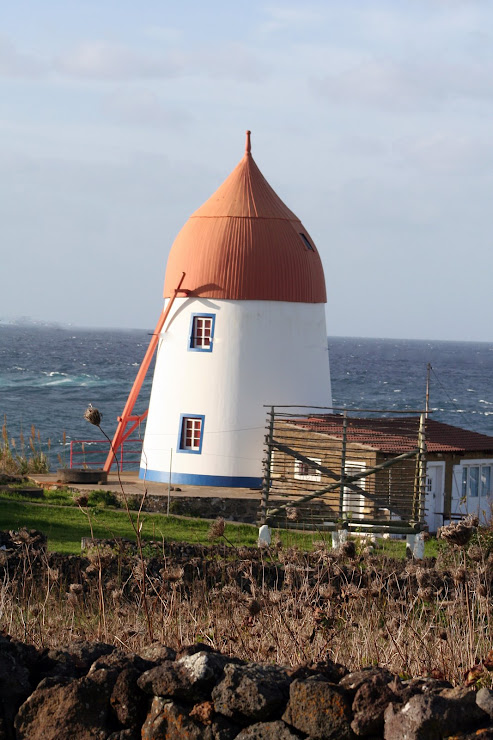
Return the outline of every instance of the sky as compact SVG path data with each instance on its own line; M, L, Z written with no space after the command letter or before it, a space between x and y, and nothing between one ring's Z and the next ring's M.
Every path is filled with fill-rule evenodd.
M267 180L306 226L321 253L327 284L327 331L330 336L393 337L493 342L492 186L493 182L493 3L477 0L326 0L301 2L125 0L19 0L2 4L0 15L0 240L2 272L0 320L24 315L36 320L81 326L153 329L162 308L162 291L167 257L174 238L191 213L213 193L243 156L245 129L252 129L252 154Z

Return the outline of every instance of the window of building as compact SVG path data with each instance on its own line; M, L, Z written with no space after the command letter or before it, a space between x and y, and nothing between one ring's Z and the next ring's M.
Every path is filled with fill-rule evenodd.
M193 416L189 415L182 415L180 419L180 432L178 449L183 452L201 453L202 448L204 424L204 415L198 415Z
M321 480L321 472L315 467L310 466L309 464L296 459L294 460L294 479L317 482ZM321 459L309 458L313 463L320 465L321 463Z
M493 464L469 464L462 467L462 495L464 499L490 496L493 492L492 487L492 482L493 478L492 473Z
M313 246L307 237L304 233L300 233L300 236L303 241L305 245L309 250L314 251L314 247Z
M481 467L481 496L489 496L493 492L492 485L492 465L486 465Z
M194 314L192 316L189 347L191 350L212 352L215 321L215 315L211 314Z

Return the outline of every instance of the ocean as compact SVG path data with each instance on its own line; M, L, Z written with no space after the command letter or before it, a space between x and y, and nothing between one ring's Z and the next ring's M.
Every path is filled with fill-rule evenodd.
M68 447L71 440L94 439L101 434L84 419L84 411L91 402L103 415L102 427L111 438L149 341L149 333L138 330L105 330L7 325L0 327L0 413L6 420L9 438L18 441L21 430L27 438L33 424L46 451L49 442L52 468L68 461ZM430 404L434 419L493 436L493 343L484 343L328 337L334 407L342 408L396 411L424 409L425 400L426 372L427 363L431 363ZM152 367L142 389L135 411L141 414L148 406L152 375Z

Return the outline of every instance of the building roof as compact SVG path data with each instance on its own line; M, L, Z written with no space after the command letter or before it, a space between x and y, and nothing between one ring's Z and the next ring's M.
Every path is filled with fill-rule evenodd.
M163 295L170 298L184 271L186 275L183 286L193 296L239 300L269 300L312 303L326 303L326 294L323 267L315 244L299 219L282 201L263 176L251 155L250 132L248 132L244 157L215 193L190 217L177 236L172 246L168 260Z
M417 447L417 437L420 417L382 418L358 418L348 417L347 440L354 443L358 443L385 453L400 454L410 451ZM439 422L429 418L426 422L426 441L428 453L448 453L464 454L468 452L493 453L493 437ZM318 433L323 433L342 439L343 417L339 413L315 417L291 419L286 421Z

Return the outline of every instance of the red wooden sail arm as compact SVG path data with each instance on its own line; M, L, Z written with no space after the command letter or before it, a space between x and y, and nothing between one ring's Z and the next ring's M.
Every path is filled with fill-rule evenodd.
M158 321L154 332L151 337L146 353L139 369L121 416L118 419L118 423L104 467L104 471L109 472L115 459L118 450L122 442L136 427L141 419L145 418L147 411L136 422L136 416L132 417L132 412L151 362L158 343L159 338L172 307L175 299L180 291L187 293L189 291L181 290L181 286L185 277L185 272L183 272L180 280L171 297L169 302L161 314ZM129 433L125 434L126 425L130 421L135 421Z

